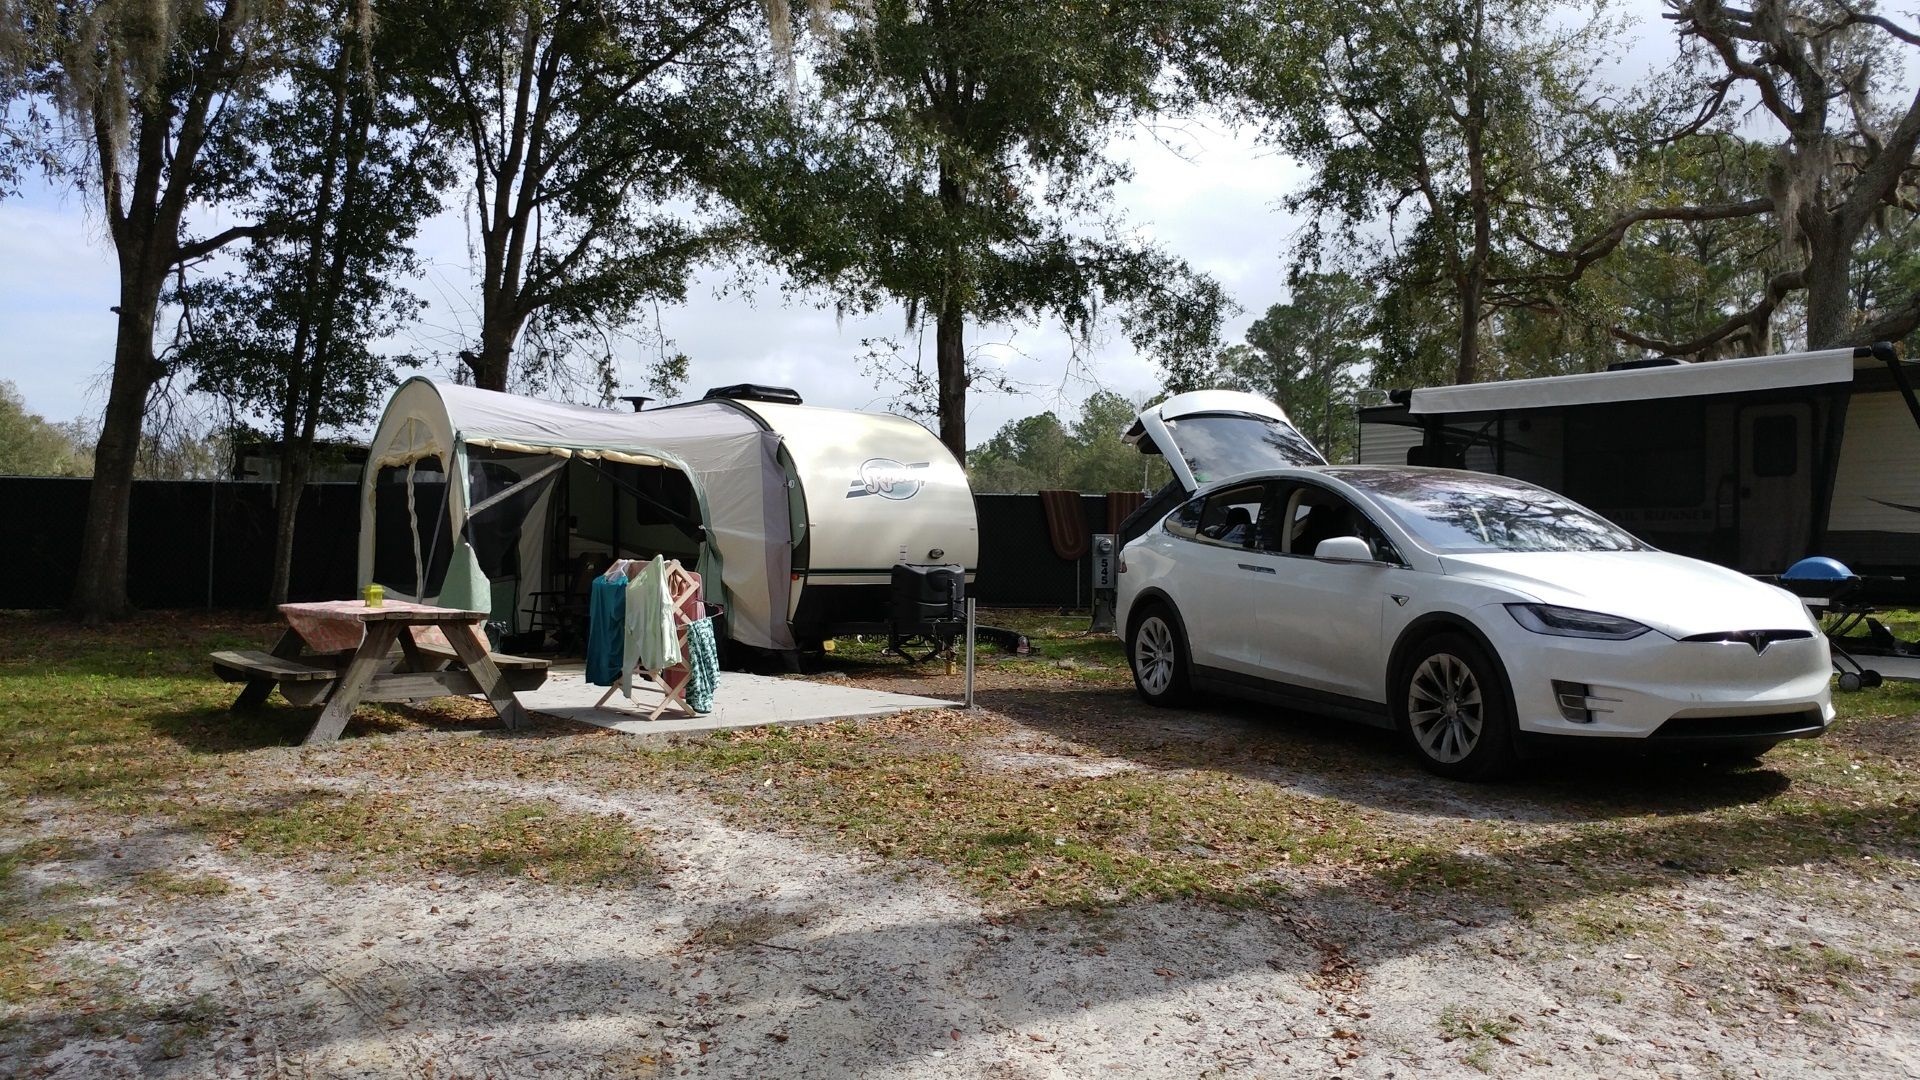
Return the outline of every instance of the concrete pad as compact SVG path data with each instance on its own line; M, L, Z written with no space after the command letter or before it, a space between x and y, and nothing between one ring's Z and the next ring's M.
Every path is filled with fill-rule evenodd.
M763 726L801 725L844 719L888 715L909 710L957 707L956 702L793 678L783 678L727 671L721 673L711 714L689 717L671 709L657 720L648 720L645 715L661 700L658 691L637 687L631 700L617 693L600 709L593 705L607 689L587 682L581 664L551 668L547 681L539 689L515 695L527 710L632 734L698 735L715 731Z

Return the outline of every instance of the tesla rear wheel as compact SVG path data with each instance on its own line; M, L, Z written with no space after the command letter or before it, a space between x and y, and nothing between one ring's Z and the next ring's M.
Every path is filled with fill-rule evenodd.
M1399 727L1425 768L1443 777L1468 780L1492 779L1508 771L1514 763L1512 725L1498 669L1472 640L1458 634L1441 634L1417 645L1401 669L1394 697Z
M1128 645L1128 653L1138 693L1148 703L1158 706L1176 705L1186 699L1188 691L1187 661L1180 632L1169 610L1165 606L1156 604L1145 611L1134 623Z

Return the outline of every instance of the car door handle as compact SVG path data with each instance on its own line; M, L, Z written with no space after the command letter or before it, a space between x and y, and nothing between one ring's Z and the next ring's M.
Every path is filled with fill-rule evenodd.
M1277 572L1271 567L1242 563L1236 564L1238 568L1247 571L1272 575Z

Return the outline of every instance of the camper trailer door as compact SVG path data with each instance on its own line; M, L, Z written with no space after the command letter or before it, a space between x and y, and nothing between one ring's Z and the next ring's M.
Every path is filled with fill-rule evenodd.
M1803 402L1746 407L1740 412L1739 569L1752 573L1778 572L1805 554L1811 520L1811 407Z

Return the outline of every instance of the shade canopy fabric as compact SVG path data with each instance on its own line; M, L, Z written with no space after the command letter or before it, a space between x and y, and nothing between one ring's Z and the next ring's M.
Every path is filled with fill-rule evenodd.
M1857 349L1845 348L1806 353L1679 364L1668 366L1416 389L1411 392L1407 411L1415 415L1462 414L1759 391L1788 387L1851 383L1855 373Z
M518 533L520 566L546 566L548 487L535 485L553 471L536 465L517 472L528 486L525 495L478 471L471 447L502 454L571 458L673 468L691 481L706 539L699 561L703 577L721 582L728 613L728 634L736 641L760 648L791 649L793 642L787 619L792 555L788 487L780 459L781 439L746 412L720 400L637 413L525 398L416 376L397 388L375 433L363 486L360 578L373 581L378 486L382 472L405 468L410 512L434 515L445 505L452 568L430 600L443 600L451 588L464 606L488 607L485 580L472 556L470 527L482 516L518 514L528 522ZM415 472L444 479L444 496L430 501L413 498ZM544 586L538 575L521 575L512 602L518 605ZM432 536L437 523L415 521L414 534Z

